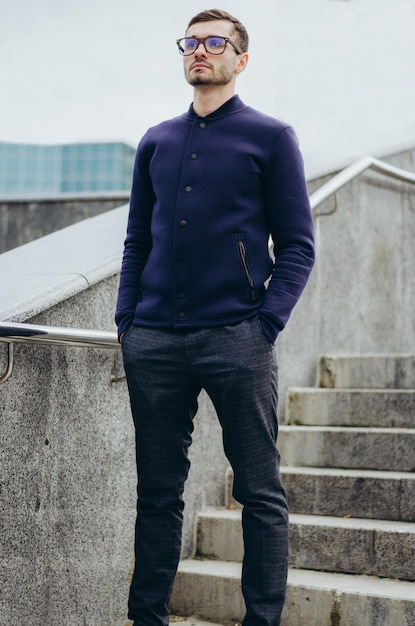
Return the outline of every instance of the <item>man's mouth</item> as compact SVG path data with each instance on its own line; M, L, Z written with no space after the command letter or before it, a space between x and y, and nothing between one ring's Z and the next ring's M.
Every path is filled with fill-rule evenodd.
M204 63L198 62L191 65L190 70L197 69L210 69L209 65L208 65Z

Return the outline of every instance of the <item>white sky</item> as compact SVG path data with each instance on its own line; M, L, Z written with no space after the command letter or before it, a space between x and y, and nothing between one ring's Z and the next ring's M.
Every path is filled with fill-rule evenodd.
M251 38L250 61L246 72L238 78L238 93L246 103L293 124L299 136L307 164L311 166L413 141L415 147L415 0L224 0L213 4L193 0L5 0L0 0L0 141L55 143L79 141L122 140L135 145L148 126L183 112L190 104L192 92L183 77L182 62L175 45L175 39L183 34L189 18L203 9L218 6L234 14L245 23Z

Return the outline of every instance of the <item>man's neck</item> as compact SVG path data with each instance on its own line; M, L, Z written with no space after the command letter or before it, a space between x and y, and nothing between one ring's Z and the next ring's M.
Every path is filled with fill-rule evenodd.
M213 88L198 86L194 88L194 93L193 108L197 115L204 117L218 109L234 95L234 88L229 88L231 85L227 85L222 89L218 89L218 87Z

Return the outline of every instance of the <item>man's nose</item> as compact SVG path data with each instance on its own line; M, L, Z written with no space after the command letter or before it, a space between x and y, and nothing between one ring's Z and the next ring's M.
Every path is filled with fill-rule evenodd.
M200 55L200 49L201 47L201 52L204 56L206 54L206 50L203 42L199 42L195 50L194 54L196 55Z

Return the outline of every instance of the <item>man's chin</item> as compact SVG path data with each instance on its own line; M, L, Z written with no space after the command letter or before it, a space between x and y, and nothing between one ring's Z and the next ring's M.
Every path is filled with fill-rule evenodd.
M188 83L192 86L210 86L213 84L208 80L203 80L199 78L195 77L197 78L192 78L188 80Z
M192 86L212 85L213 83L211 77L209 77L203 74L199 73L194 74L190 73L186 77L188 83Z

